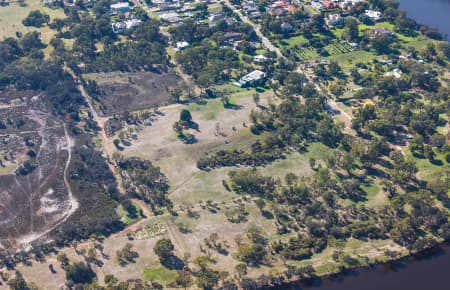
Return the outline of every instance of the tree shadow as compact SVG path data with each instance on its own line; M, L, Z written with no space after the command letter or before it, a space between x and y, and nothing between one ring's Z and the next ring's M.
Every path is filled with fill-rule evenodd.
M172 255L160 261L162 265L168 269L173 270L181 270L183 269L185 265L183 261L181 259L174 255Z
M429 163L433 163L431 164L438 166L442 166L443 164L443 162L441 160L437 159L433 159L429 161L431 162Z

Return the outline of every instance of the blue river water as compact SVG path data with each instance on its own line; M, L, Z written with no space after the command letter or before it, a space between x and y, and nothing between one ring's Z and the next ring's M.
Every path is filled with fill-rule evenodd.
M435 28L436 28L442 33L446 35L446 39L450 41L450 0L397 0L400 4L400 8L406 11L408 16L414 19L420 23L423 23Z
M312 281L291 283L275 290L450 290L450 248L447 244L419 256L411 257L389 264L376 265L372 267L354 270L328 278L318 279L313 279Z

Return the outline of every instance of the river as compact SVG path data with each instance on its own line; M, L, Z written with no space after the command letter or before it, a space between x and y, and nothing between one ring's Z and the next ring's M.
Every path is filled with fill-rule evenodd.
M349 271L348 273L338 275L330 278L316 279L306 284L302 283L295 283L276 289L291 290L450 290L450 246L446 245L433 250L433 252L425 254L419 257L410 257L401 261L392 264L378 265L372 267Z
M450 0L397 0L400 4L400 8L406 11L408 16L414 19L420 23L423 23L436 28L442 33L446 35L448 41L450 38Z

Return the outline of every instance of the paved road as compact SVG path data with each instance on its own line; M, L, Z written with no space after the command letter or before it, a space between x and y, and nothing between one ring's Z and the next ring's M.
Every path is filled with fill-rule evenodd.
M260 26L252 21L238 9L231 4L229 0L225 0L225 4L236 14L240 17L243 22L253 26L254 30L258 36L265 47L271 51L276 53L279 58L287 59L281 52L279 48L272 44L272 43L260 30ZM327 106L330 113L342 122L345 126L345 130L349 133L354 134L355 132L351 127L352 119L346 112L342 110L334 100L330 98L327 98ZM310 82L314 84L317 91L325 95L317 82L313 81L312 77L305 72L300 66L298 66L296 72L304 74L308 80Z
M271 51L276 53L278 57L286 59L286 58L281 52L279 48L272 44L272 42L260 31L260 27L249 19L247 16L243 15L241 11L232 5L229 1L230 0L225 0L225 4L236 14L240 17L243 22L248 24L252 26L255 32L261 40L264 46L268 48Z

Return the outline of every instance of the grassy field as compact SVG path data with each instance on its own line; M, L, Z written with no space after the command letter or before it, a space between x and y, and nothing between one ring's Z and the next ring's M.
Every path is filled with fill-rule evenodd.
M342 69L346 72L350 71L353 66L357 63L359 62L366 63L371 62L374 58L375 60L376 56L374 52L371 52L363 50L358 50L360 51L355 51L347 53L342 54L334 55L327 57L328 60L332 60L338 62Z
M165 267L161 265L154 265L144 269L143 274L143 276L144 280L153 281L167 285L167 284L175 282L175 280L177 276L177 271L173 270L170 270Z
M278 46L283 47L291 48L297 45L298 46L303 45L301 44L306 44L308 41L304 36L300 35L296 36L293 36L287 39L283 39L276 42Z
M366 186L362 186L362 188L367 194L366 198L367 200L363 203L367 206L373 208L381 207L388 204L389 203L389 199L388 198L387 193L382 190L380 185L378 179L377 179L371 182L371 184Z
M25 0L26 6L22 7L16 2L12 3L7 6L0 6L0 39L3 39L7 37L16 37L16 32L26 33L32 31L40 31L43 42L48 43L55 34L55 31L45 26L41 28L30 27L26 27L22 24L22 20L33 10L39 10L49 15L51 21L56 18L65 18L65 15L62 9L51 9L44 6L40 0ZM46 55L48 55L51 49L49 46L45 50Z
M435 158L436 162L432 163L428 159L424 158L416 158L416 165L419 171L418 174L419 177L427 181L435 178L439 178L446 175L450 174L450 164L445 161L443 154L438 153Z

